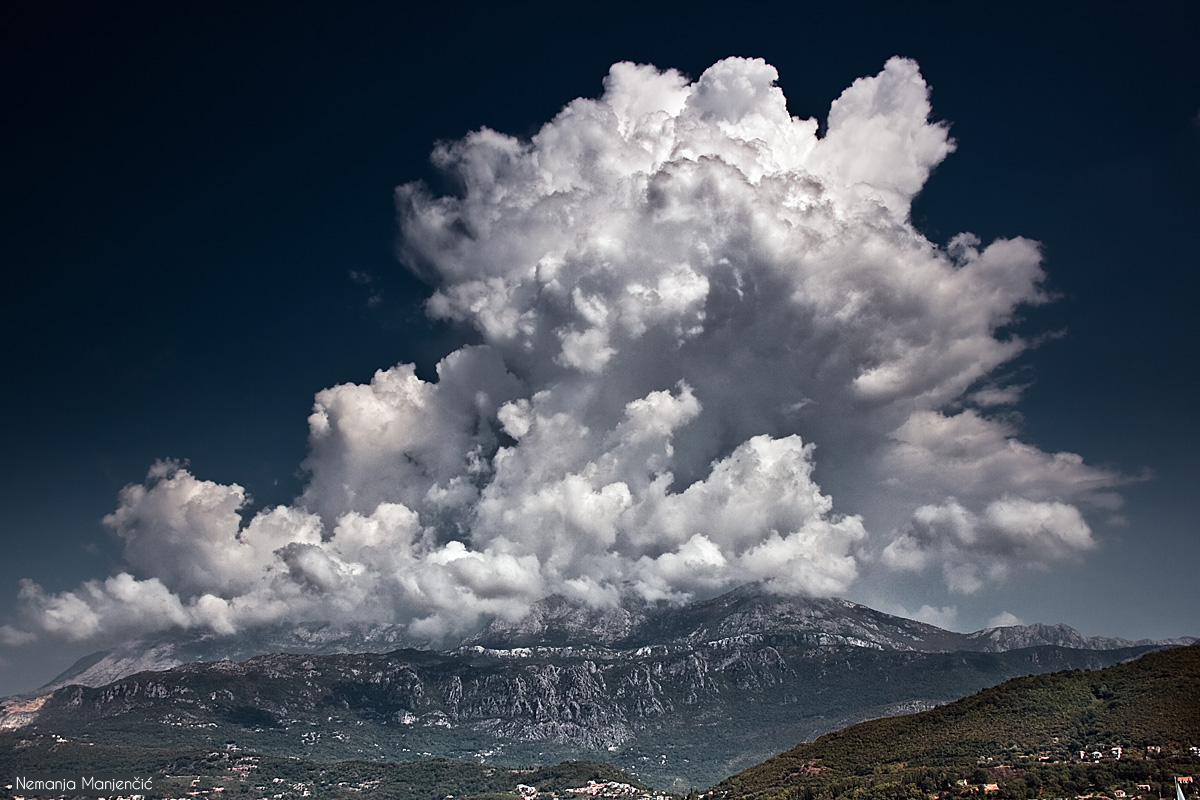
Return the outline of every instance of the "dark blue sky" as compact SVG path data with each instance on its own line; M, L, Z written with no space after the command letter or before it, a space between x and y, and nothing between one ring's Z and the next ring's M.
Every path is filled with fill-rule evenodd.
M484 126L526 138L574 97L596 97L610 64L624 60L675 68L693 78L728 55L758 56L777 67L792 115L823 120L831 101L856 78L877 73L893 54L914 58L932 89L933 117L948 121L958 145L914 203L913 222L935 244L967 229L984 239L1020 235L1041 241L1055 302L1026 312L1021 331L1061 334L1001 369L1031 384L1020 406L1022 437L1044 450L1082 453L1088 462L1154 478L1123 490L1128 525L1096 531L1101 550L1053 575L1014 579L1007 609L1026 621L1068 622L1092 634L1165 636L1200 633L1195 585L1200 429L1195 414L1198 268L1194 234L1200 215L1200 80L1194 41L1200 15L1189 3L1138 4L1116 15L1081 6L1031 13L972 4L920 12L885 3L841 10L794 5L712 4L668 10L641 3L600 7L370 4L249 3L219 10L208 4L113 9L108 3L8 4L0 17L0 78L3 82L2 146L5 380L0 409L9 426L0 461L1 618L13 615L20 577L59 592L122 569L121 548L99 523L126 484L140 481L155 458L186 458L197 477L246 486L258 507L287 502L299 491L313 393L406 360L431 379L433 363L474 334L425 319L421 304L430 291L397 263L394 187L421 178L446 191L427 159L433 144ZM70 658L37 645L27 657L6 653L0 692L29 688ZM983 610L961 614L961 627L984 625Z

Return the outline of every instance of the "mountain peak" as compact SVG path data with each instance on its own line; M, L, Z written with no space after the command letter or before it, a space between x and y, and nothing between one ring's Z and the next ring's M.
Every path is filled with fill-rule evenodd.
M882 650L927 650L937 652L956 649L961 636L926 624L885 614L838 598L787 595L772 591L762 583L749 583L714 597L679 605L652 603L630 596L618 607L598 608L557 594L534 603L523 618L513 621L497 618L463 644L498 649L545 647L607 648L620 650L651 646L691 646L703 642L769 641L816 646L854 646Z
M615 607L596 607L556 593L535 602L524 617L511 621L497 617L481 630L464 641L464 645L503 649L534 647L562 647L575 645L594 646L611 646L627 638L645 617L645 604L632 603Z
M1077 649L1097 649L1102 650L1115 649L1150 643L1148 639L1137 643L1125 639L1101 637L1088 637L1068 625L1061 623L1051 625L1040 623L1035 623L1028 625L1004 626L986 628L966 635L968 639L977 642L985 650L996 652L1038 645L1050 644Z

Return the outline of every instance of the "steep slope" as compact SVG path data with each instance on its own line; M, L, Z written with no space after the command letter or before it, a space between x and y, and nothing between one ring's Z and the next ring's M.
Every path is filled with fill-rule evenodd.
M1149 654L1137 660L1096 671L1077 670L1017 678L958 701L922 713L864 722L808 742L718 783L710 792L715 798L769 798L861 796L886 797L944 791L950 797L977 771L989 781L1021 778L1025 790L1033 777L1041 784L1062 779L1104 788L1094 780L1148 781L1157 773L1153 766L1162 755L1181 754L1183 761L1165 760L1166 774L1188 760L1189 748L1200 745L1200 644ZM1090 777L1082 773L1079 751L1100 753ZM1116 771L1112 747L1121 747L1125 763ZM1143 757L1147 747L1161 748L1148 763Z

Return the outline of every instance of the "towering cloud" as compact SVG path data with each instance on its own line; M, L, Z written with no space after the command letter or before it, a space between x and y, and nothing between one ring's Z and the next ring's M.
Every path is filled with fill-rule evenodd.
M1043 453L987 409L1018 400L1022 387L997 384L992 373L1029 345L1005 330L1020 307L1046 302L1038 244L1021 238L990 243L962 233L943 248L926 240L908 220L911 200L954 146L944 125L930 121L929 92L914 62L894 57L877 76L857 80L833 103L823 138L815 121L790 117L774 68L757 59L730 58L691 82L675 71L625 63L612 66L599 99L575 99L528 142L484 128L434 150L433 160L460 188L453 196L435 196L420 183L397 189L402 261L431 285L427 313L476 330L480 343L448 354L429 383L406 363L378 372L369 385L341 385L319 392L310 419L309 482L295 503L243 518L244 490L200 480L176 463L155 464L144 484L127 487L106 523L125 544L129 571L57 596L26 583L24 626L5 629L14 641L34 630L74 637L178 625L227 630L268 620L368 618L408 623L414 637L437 640L463 633L487 615L519 616L536 597L559 591L603 606L628 591L672 601L758 579L782 592L832 594L852 587L864 559L898 571L941 571L949 588L967 593L1021 565L1069 557L1095 545L1081 507L1114 505L1121 475L1089 466L1073 453Z

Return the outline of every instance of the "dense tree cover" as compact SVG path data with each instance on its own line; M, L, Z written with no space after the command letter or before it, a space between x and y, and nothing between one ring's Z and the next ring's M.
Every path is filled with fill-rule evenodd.
M1014 679L972 696L920 714L871 721L828 734L724 780L714 787L714 795L732 798L823 800L836 797L851 800L926 800L935 793L948 797L981 793L981 784L996 783L1000 788L987 796L1005 800L1033 797L1068 797L1111 788L1133 790L1137 783L1155 786L1147 796L1170 795L1160 787L1181 771L1200 768L1200 761L1187 756L1189 746L1200 744L1200 645L1152 653L1132 662L1097 671L1076 670ZM1079 750L1108 752L1114 745L1125 748L1124 758L1080 762ZM1147 760L1146 746L1161 746L1162 755Z
M1169 757L1161 759L1102 763L1023 764L1019 762L983 768L934 768L914 765L888 766L872 770L866 775L824 777L818 780L783 779L769 786L746 787L731 779L715 787L715 797L763 800L924 800L937 796L947 798L988 798L992 800L1024 800L1028 798L1069 798L1096 793L1111 796L1112 790L1119 788L1151 798L1165 797L1174 800L1174 775L1193 773L1200 764L1195 758ZM1136 789L1137 784L1150 784L1151 790L1144 792ZM984 791L985 784L998 784L998 791Z

